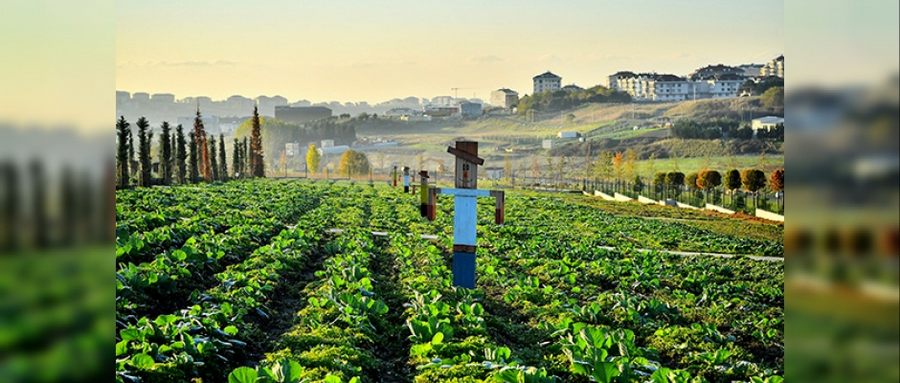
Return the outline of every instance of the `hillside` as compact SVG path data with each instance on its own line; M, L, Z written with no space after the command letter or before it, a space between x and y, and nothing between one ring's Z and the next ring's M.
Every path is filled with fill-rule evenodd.
M603 104L590 104L567 111L559 113L554 117L545 121L558 124L565 122L566 115L573 114L575 123L584 123L600 121L626 120L633 121L668 119L711 119L726 118L740 120L743 114L743 119L747 121L757 117L769 115L782 115L783 111L763 107L759 96L726 99L707 99L692 101L661 103Z
M753 164L761 152L772 159L769 168L783 165L782 143L754 140L684 140L671 138L666 123L684 119L704 120L726 118L748 121L752 118L776 113L761 106L760 96L733 99L706 100L666 103L634 103L628 104L596 103L549 115L535 115L534 119L511 115L486 116L475 120L442 120L426 122L409 122L387 119L371 119L353 122L359 138L395 141L399 146L377 151L369 151L378 164L404 163L416 165L421 158L432 163L450 161L445 148L458 139L470 139L479 141L482 156L499 167L508 159L514 168L531 168L536 159L543 164L543 157L574 157L581 162L590 147L590 153L635 151L639 160L676 158L676 161L660 161L660 171L670 167L683 170L708 163L726 163ZM576 131L584 137L586 142L555 139L559 131ZM554 139L552 150L542 148L543 139ZM686 161L686 159L703 159L703 161Z

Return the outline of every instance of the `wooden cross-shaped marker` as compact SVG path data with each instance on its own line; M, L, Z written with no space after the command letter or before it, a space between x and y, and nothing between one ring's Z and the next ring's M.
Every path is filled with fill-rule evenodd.
M456 141L456 147L448 147L448 152L456 157L455 188L433 188L429 189L427 213L430 220L434 220L436 194L454 195L454 238L452 268L454 286L469 288L475 288L475 263L476 249L477 197L494 197L496 202L495 209L495 222L502 225L504 221L504 191L477 190L477 166L483 164L484 160L478 157L478 143L471 141Z

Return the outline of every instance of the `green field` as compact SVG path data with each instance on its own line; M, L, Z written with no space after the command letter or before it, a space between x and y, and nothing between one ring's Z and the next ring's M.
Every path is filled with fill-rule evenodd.
M600 203L589 197L529 192L508 192L505 225L493 224L493 201L479 202L477 289L451 287L453 200L442 195L434 223L419 217L417 198L396 188L360 183L256 180L192 186L142 188L117 191L116 381L125 382L203 381L208 382L676 382L779 381L783 371L783 276L781 226L755 223L749 235L735 228L743 221L700 213ZM671 255L673 250L738 254L735 258ZM740 254L775 256L775 261L750 260ZM423 234L436 235L436 240L422 239Z

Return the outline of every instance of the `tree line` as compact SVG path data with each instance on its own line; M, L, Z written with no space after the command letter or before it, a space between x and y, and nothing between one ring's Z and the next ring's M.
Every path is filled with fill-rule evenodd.
M334 140L334 145L352 145L356 138L356 130L353 122L341 122L330 119L297 124L271 118L262 117L260 123L263 129L261 146L265 152L277 156L279 152L283 151L285 143L297 143L303 145L310 143L318 143L324 140ZM237 128L236 135L241 136L252 134L254 121L249 119Z
M748 140L753 138L780 141L784 142L784 128L783 124L779 124L773 129L759 130L754 137L754 132L749 125L741 125L738 121L727 119L716 119L707 121L685 120L676 121L673 125L671 131L673 137L688 139L737 139Z
M632 149L628 149L623 152L614 152L602 151L584 168L584 179L609 184L617 191L639 194L648 189L664 198L676 198L686 191L695 199L716 203L714 191L720 189L733 196L740 191L748 193L753 199L755 205L759 203L760 194L767 189L780 195L784 190L784 168L779 168L767 176L762 170L753 168L741 169L731 169L723 173L709 168L687 174L678 171L656 172L650 184L636 173L637 153ZM568 157L563 157L554 162L553 157L547 157L547 167L552 174L555 170L560 178ZM532 164L532 176L540 177L540 166L535 159Z
M115 237L115 199L112 193L111 163L107 168L108 172L103 172L104 177L97 177L93 171L75 168L68 164L63 166L58 173L49 171L43 160L35 159L26 164L19 164L15 160L3 159L0 163L0 253L28 248L42 249L85 244L110 243Z
M224 134L208 136L198 107L192 130L188 132L186 138L184 128L180 124L176 126L173 134L171 125L165 121L161 122L156 157L157 162L153 163L152 144L154 135L149 122L144 116L135 121L136 133L131 129L131 124L122 116L116 121L116 139L117 143L116 162L116 186L121 189L136 186L146 187L156 185L188 184L202 182L226 181L233 178L265 177L265 171L260 120L257 107L254 107L251 132L250 136L240 140L234 137L232 147L232 159L230 173L227 158Z
M339 175L344 177L351 178L362 176L369 174L371 170L371 165L365 153L353 150L347 150L342 153L339 161L337 170ZM312 176L318 174L321 166L322 156L313 142L307 145L306 162L307 169Z
M525 95L518 101L517 108L517 113L521 115L525 115L531 110L539 112L550 112L563 110L572 108L589 103L627 103L631 101L631 96L623 92L617 92L601 85L599 85L586 89L570 90L559 90L551 92L544 92L531 95Z

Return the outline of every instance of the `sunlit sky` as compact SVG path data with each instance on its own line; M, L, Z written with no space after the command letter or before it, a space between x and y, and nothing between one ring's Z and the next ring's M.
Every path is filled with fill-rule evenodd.
M488 98L490 90L507 87L530 94L531 77L548 69L563 77L564 84L575 83L582 86L605 84L607 75L622 69L686 74L703 64L761 63L783 53L783 4L779 1L572 1L429 1L392 0L388 1L139 1L131 0L118 2L116 57L116 85L119 90L174 93L178 96L207 95L217 99L237 94L251 97L280 94L293 101L298 99L378 102L397 97L452 95L450 88L459 87L458 96Z

